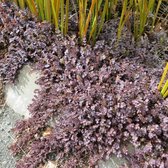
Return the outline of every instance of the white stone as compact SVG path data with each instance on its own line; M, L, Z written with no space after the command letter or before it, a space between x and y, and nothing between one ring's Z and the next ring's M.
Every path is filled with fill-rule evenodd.
M39 87L35 82L39 77L40 76L39 73L32 71L32 70L29 65L25 66L24 66L20 73L19 73L17 81L15 85L7 85L5 89L6 100L6 104L17 113L21 114L22 115L26 118L30 117L29 110L28 112L28 107L32 102L32 100L35 94L34 91L36 89L40 89L40 85Z

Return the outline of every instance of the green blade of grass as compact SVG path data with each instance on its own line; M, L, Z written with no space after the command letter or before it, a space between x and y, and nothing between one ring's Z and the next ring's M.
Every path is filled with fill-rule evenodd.
M37 7L38 9L38 13L39 17L43 20L45 19L44 8L44 0L36 0Z
M161 94L164 95L168 88L168 80L167 80L161 91Z
M49 0L44 0L44 7L45 19L50 22L51 22L51 1Z
M69 0L66 0L66 4L65 15L65 26L64 33L65 35L68 31L68 25L69 11Z
M106 18L109 18L109 10L107 8L106 13ZM109 0L108 1L108 8L109 6Z
M168 63L167 63L161 78L160 82L158 86L158 90L160 91L163 83L166 77L168 70Z
M168 89L163 96L163 98L164 98L168 97Z
M89 39L90 41L92 37L93 38L93 42L94 41L96 37L96 32L97 34L96 30L97 32L97 26L98 12L99 8L97 0L95 6L95 11L92 18L91 26L90 27Z
M64 0L61 0L61 26L60 24L61 28L61 32L64 33Z
M147 1L141 0L143 1L139 1L139 6L140 18L138 19L140 19L139 34L140 35L143 33L146 21L148 13L147 4L146 5Z
M118 34L117 32L118 39L120 39L122 30L123 28L123 26L126 21L126 17L124 17L127 9L128 1L129 0L124 0L123 4L122 11L120 18L119 26L118 27Z
M59 20L60 8L60 4L61 4L60 0L56 0L56 5L55 9L56 13L57 27L58 29L59 27Z
M99 35L103 27L103 25L105 21L105 17L106 11L108 7L108 0L106 0L104 6L103 11L101 17L99 29L98 31L98 35Z
M83 17L83 12L82 14L83 10L82 5L83 1L81 0L79 0L78 4L79 6L79 33L80 37L82 37L83 27L82 29Z
M26 1L29 8L32 14L36 15L36 17L38 13L35 5L35 1L33 0L28 0Z
M152 12L154 8L155 2L155 0L150 0L148 6L149 11Z
M83 0L79 0L78 5L79 3L79 34L81 39L83 39L84 35L85 24L86 22L86 17L87 5L88 1L86 0L87 1Z
M91 19L91 16L94 10L94 6L95 6L97 0L92 0L91 6L89 10L88 16L87 17L85 26L84 31L83 37L86 37L87 31L88 31L89 23Z
M158 13L160 6L162 2L162 0L159 0L157 6L156 10L153 21L152 25L152 29L151 30L153 31L154 26Z
M25 9L25 0L18 0L18 3L21 9Z
M58 20L57 16L56 7L57 4L55 0L51 0L51 5L53 16L54 21L56 29L57 28L58 30Z

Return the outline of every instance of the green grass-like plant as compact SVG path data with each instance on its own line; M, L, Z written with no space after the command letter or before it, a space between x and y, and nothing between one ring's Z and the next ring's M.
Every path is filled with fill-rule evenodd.
M145 27L147 23L149 15L153 15L153 19L151 27L152 31L156 21L157 15L160 7L163 0L121 0L123 1L115 0L91 0L93 1L85 0L71 0L76 7L78 14L78 19L79 35L81 39L87 38L88 41L92 41L94 42L101 31L104 23L117 13L119 14L120 18L118 29L118 38L120 38L124 25L132 25L129 27L133 27L133 33L136 40L144 33ZM70 14L70 4L71 6L70 0L10 0L19 5L21 9L28 7L31 12L42 20L46 20L53 23L55 25L56 29L60 29L63 34L66 34L68 31L68 25ZM2 3L6 0L0 0Z
M102 30L104 22L109 19L111 18L113 10L114 12L118 1L119 0L104 0L106 1L100 0L92 0L91 2L87 0L78 0L79 14L79 34L81 38L82 39L88 37L89 42L91 40L93 40L95 43L96 38Z
M162 94L163 98L166 98L168 95L168 81L167 79L164 85L164 81L165 81L168 71L168 63L167 63L162 75L160 82L158 86L158 90L161 91L161 96ZM163 84L163 88L162 86Z
M144 32L145 27L147 23L148 18L150 14L152 15L153 13L153 20L151 28L153 31L154 24L156 20L159 9L162 2L162 0L158 0L158 3L156 3L156 0L123 0L121 18L120 16L120 21L118 29L118 38L120 38L122 30L124 26L127 22L132 22L127 24L133 24L133 30L135 39L139 39L139 38Z

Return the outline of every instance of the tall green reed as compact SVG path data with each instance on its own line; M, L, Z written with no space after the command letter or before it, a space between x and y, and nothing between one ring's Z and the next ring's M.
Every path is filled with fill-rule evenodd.
M123 28L126 23L131 21L133 25L133 31L135 39L137 39L144 33L145 27L147 23L149 16L153 14L153 21L151 27L151 29L152 31L156 20L159 9L162 2L162 0L158 0L158 3L156 3L156 0L123 0L122 7L122 11L120 19L120 21L118 29L118 38L122 37L121 36L121 33Z
M119 1L121 0L91 0L93 1L85 0L11 0L22 8L28 7L33 14L37 16L42 20L46 20L53 23L55 25L56 29L60 29L63 34L66 34L68 31L68 26L70 14L70 6L72 1L76 6L78 18L78 22L79 36L81 40L85 38L89 41L91 41L94 43L101 31L105 22L110 19L117 13L119 13L120 21L118 27L118 39L120 38L123 29L125 25L132 25L128 27L133 28L133 33L136 40L144 33L145 27L148 21L149 15L153 15L153 19L151 27L152 31L155 24L159 9L163 0L125 0ZM1 2L5 0L0 0ZM120 8L120 4L122 5Z

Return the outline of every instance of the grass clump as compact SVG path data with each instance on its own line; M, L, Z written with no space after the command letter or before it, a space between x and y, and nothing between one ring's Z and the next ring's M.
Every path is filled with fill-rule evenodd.
M154 25L157 19L158 12L162 3L165 0L122 0L124 1L116 0L94 0L90 1L86 0L11 0L18 5L23 9L28 7L33 14L38 16L42 20L46 20L53 23L55 25L56 29L60 29L63 34L66 34L68 31L68 24L71 13L71 4L75 4L75 8L78 16L77 19L80 39L82 40L86 37L89 42L93 41L94 43L102 29L105 22L110 19L117 14L120 18L120 22L118 26L118 38L120 38L123 27L126 25L132 29L134 36L136 40L143 34L150 15L152 16L151 30L153 30ZM4 2L4 0L0 0L0 1Z

